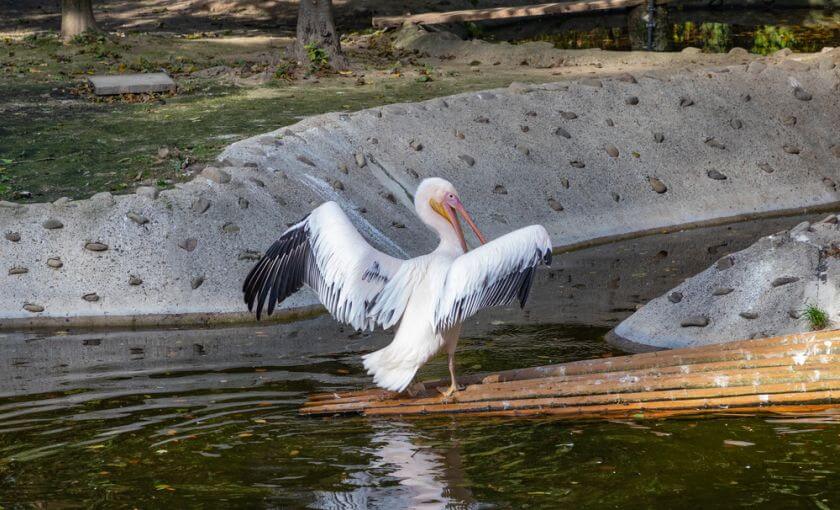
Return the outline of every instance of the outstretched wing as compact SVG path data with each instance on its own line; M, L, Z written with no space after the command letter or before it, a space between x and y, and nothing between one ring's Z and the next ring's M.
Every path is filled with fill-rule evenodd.
M517 299L523 307L528 296L536 268L542 263L550 265L552 245L547 232L542 226L534 225L509 233L458 257L448 271L436 308L434 319L434 327L437 332L447 329L473 315L480 309L498 305L506 305Z
M306 284L318 294L320 300L336 320L352 325L355 329L373 329L378 320L368 313L368 306L405 261L385 254L370 246L354 227L336 202L326 202L311 212L306 218L289 228L268 250L247 276L243 285L244 298L251 312L255 307L258 320L267 302L267 315L272 314L276 305Z

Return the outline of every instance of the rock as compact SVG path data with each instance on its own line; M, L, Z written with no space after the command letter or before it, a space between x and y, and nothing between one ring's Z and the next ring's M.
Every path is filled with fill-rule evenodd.
M520 125L520 130L521 132L526 133L530 131L530 130L529 126L525 125Z
M765 162L759 162L761 163L757 163L757 167L764 172L769 174L774 172L774 168L769 164Z
M13 232L9 231L11 232L6 232L4 236L6 240L7 240L11 242L19 242L21 238L20 234L17 232Z
M734 47L729 50L728 54L731 56L740 58L747 57L751 54L745 49L741 47Z
M636 96L630 96L626 98L625 99L625 104L630 105L638 105L640 99Z
M44 307L43 306L32 303L27 303L23 305L23 309L29 312L34 313L39 313L44 311Z
M788 48L783 48L771 54L774 57L786 57L792 54L792 50Z
M728 269L734 266L734 260L731 256L727 256L718 260L715 265L716 269L720 270L720 271Z
M188 252L194 251L198 244L198 240L194 238L188 238L178 242L178 246Z
M788 276L780 277L776 278L771 282L771 286L775 288L775 287L779 287L785 285L799 281L799 277Z
M24 206L21 204L16 203L4 200L0 200L0 208L16 209L21 208Z
M490 92L485 91L481 91L476 94L476 96L480 99L487 100L491 100L496 98L496 95Z
M496 185L493 190L493 194L507 195L508 193L506 189L503 185Z
M516 144L518 145L515 145L516 150L525 156L528 156L530 153L530 149L527 147L520 144Z
M622 199L621 198L619 194L614 192L610 192L610 195L612 199L616 202L618 202Z
M667 298L670 302L675 304L681 302L683 298L683 294L680 292L675 291L668 294Z
M749 311L743 311L745 312L740 312L739 315L740 316L745 319L752 320L753 320L759 317L758 313L753 312Z
M458 156L460 160L467 164L468 167L472 167L475 163L475 159L468 155L462 154Z
M727 295L734 291L734 289L730 287L719 287L715 289L714 289L712 293L712 295L717 296L722 296Z
M112 194L108 192L101 192L95 194L90 198L90 202L97 207L110 207L115 205L116 201Z
M721 143L717 141L714 137L707 137L704 142L707 146L721 150L725 150L726 146Z
M616 79L623 82L628 83L634 84L638 82L637 81L636 78L631 74L626 72L617 76Z
M619 152L617 148L613 145L612 144L608 144L604 147L608 155L614 158L620 157L619 156Z
M601 88L603 85L601 81L601 80L594 78L586 78L579 81L580 84L586 86L590 87Z
M561 111L559 112L562 117L563 118L567 120L573 120L578 118L578 116L576 113L569 111Z
M561 178L561 186L566 189L569 189L570 185L569 180L566 178Z
M149 219L144 216L134 212L130 211L125 216L138 225L143 225L148 223Z
M682 320L680 326L684 328L689 327L705 327L709 325L709 320L707 317L700 315L695 315Z
M489 118L482 116L478 116L480 117L473 118L474 122L484 124L489 124L490 122Z
M694 103L692 99L685 97L681 97L679 103L680 107L688 107L693 105Z
M614 122L611 118L607 118L606 120L605 118L605 124L609 127L613 127L615 126Z
M335 179L330 183L333 189L337 191L344 191L345 187L342 181Z
M795 116L791 115L786 115L788 116L784 116L781 120L782 124L788 127L790 127L795 126L797 122L797 118Z
M358 152L353 154L358 168L362 168L366 166L367 162L365 157L363 153Z
M101 252L106 251L109 249L108 245L100 242L89 242L84 245L84 248L90 251L97 252Z
M457 139L461 139L461 140L465 139L465 137L464 133L458 130L454 130L453 134Z
M59 268L63 267L63 262L60 257L52 257L47 259L46 263L48 267L55 269L59 269Z
M788 154L795 155L801 154L800 153L800 148L791 144L784 144L783 147L784 152Z
M526 94L532 92L533 88L525 84L518 82L513 82L508 86L508 90L515 94Z
M560 202L553 198L549 198L548 201L548 206L555 211L563 211L564 209Z
M226 223L222 226L222 231L225 233L236 233L240 232L240 227L234 223L230 222Z
M130 286L138 286L142 284L143 280L140 278L136 276L130 275L128 282Z
M562 137L568 139L572 138L571 137L570 133L562 127L558 127L554 130L554 134Z
M139 196L145 197L149 199L154 200L158 198L159 192L158 188L153 186L140 186L135 189L135 194Z
M836 158L840 158L840 144L834 144L836 145L832 145L829 149L832 155Z
M743 102L747 102L751 101L751 95L749 94L744 93L739 96L739 99Z
M656 143L663 143L665 138L663 133L659 132L654 132L653 134L653 138Z
M409 143L410 148L411 148L415 151L422 151L424 147L425 146L421 143L414 140L411 140Z
M231 176L226 172L214 166L209 166L204 168L201 173L201 176L214 182L221 184L229 183L231 180Z
M727 176L714 169L707 171L707 175L710 179L717 180L726 180Z
M758 74L765 70L767 66L764 62L754 61L749 64L747 68L747 72L754 74Z
M44 229L51 230L60 229L64 227L63 223L56 219L48 219L41 224Z
M247 199L243 197L239 197L238 200L238 204L241 210L242 209L248 209L250 205L250 203Z
M794 87L793 92L795 98L802 101L812 101L813 96L800 87Z
M702 51L700 48L694 47L689 46L689 47L682 48L681 53L691 55L698 55L702 53Z
M198 288L203 284L205 280L205 276L203 275L198 275L200 276L196 276L191 279L191 288L194 290Z
M238 258L239 260L254 261L261 259L263 255L259 252L255 250L244 250L239 253Z
M666 193L667 189L666 185L659 179L656 177L651 176L647 179L652 190L659 194Z
M579 160L571 160L569 165L575 168L583 168L585 167L585 163Z
M28 273L28 268L19 266L15 266L15 267L10 268L8 272L9 275L20 275Z
M99 301L100 298L97 293L94 292L92 293L83 294L82 299L89 302L95 302Z
M829 177L823 177L822 182L826 189L832 192L838 191L837 190L837 186L835 181Z
M339 171L344 174L349 174L349 170L347 165L344 163L340 163L338 166Z
M193 201L191 205L191 210L196 213L201 214L207 211L210 206L211 206L211 202L203 197L199 197L199 198Z
M742 129L743 125L742 121L738 119L731 119L730 122L730 126L734 129Z

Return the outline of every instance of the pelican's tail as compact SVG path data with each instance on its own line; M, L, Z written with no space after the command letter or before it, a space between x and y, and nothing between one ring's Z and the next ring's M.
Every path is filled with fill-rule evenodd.
M380 387L391 391L400 392L404 390L411 382L421 363L417 365L416 361L408 360L400 356L395 356L395 352L392 344L382 349L363 356L363 364L368 374L372 375L375 383Z

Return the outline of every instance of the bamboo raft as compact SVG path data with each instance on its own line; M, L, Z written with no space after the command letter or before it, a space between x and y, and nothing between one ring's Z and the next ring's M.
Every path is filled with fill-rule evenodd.
M590 360L461 377L460 382L465 388L447 400L435 388L448 386L449 380L428 381L413 397L377 389L340 393L314 394L300 409L301 415L324 416L355 414L374 416L459 414L518 417L549 416L568 420L645 419L716 414L812 414L840 408L840 330L740 341L723 344Z

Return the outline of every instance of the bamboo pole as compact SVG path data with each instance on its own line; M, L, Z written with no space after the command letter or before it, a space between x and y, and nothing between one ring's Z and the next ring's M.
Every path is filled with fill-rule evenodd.
M840 330L742 341L724 344L558 364L463 377L466 388L447 400L435 391L436 386L447 386L449 381L431 381L414 397L376 389L312 395L299 412L304 415L360 414L374 416L465 413L486 416L532 416L549 415L566 419L606 419L620 417L664 417L727 412L752 413L833 410L840 394Z
M374 28L386 28L401 27L404 23L419 24L440 24L500 19L510 19L551 15L577 13L627 8L645 4L647 0L582 0L570 2L547 3L516 7L505 7L438 12L404 16L373 17L372 24ZM659 4L664 0L658 0Z

